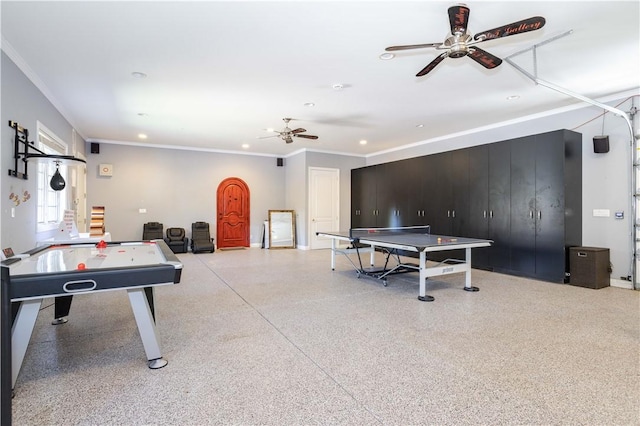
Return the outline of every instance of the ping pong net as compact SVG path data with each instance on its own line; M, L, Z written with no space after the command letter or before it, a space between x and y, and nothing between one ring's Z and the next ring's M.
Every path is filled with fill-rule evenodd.
M351 228L349 231L349 238L353 241L357 242L361 238L371 237L376 236L376 237L393 236L404 234L417 234L426 235L430 234L430 225L423 225L421 226L391 227L381 227L359 228Z

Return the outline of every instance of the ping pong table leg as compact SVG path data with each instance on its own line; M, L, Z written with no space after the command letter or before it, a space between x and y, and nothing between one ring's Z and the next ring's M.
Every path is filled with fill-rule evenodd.
M18 311L12 330L12 340L11 344L12 360L12 388L15 388L15 384L23 362L27 349L36 321L42 301L42 299L36 299L19 302L20 304Z
M479 291L478 287L471 286L471 248L465 248L465 285L464 290L474 292Z
M335 271L335 259L336 255L337 243L336 244L337 239L336 238L332 238L331 241L331 270L334 271Z
M168 362L162 358L159 342L159 337L153 314L152 313L149 301L145 292L145 288L134 288L127 290L133 312L135 317L139 332L148 361L149 368L156 369L166 366Z
M426 295L426 282L427 278L426 269L426 251L421 251L419 255L420 257L419 270L420 278L419 289L419 293L418 300L423 301L429 302L435 300L433 296Z

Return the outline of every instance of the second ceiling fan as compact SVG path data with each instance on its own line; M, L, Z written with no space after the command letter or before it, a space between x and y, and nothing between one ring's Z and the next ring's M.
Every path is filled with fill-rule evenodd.
M443 43L432 43L411 45L393 46L385 48L387 52L424 48L434 48L445 51L438 56L415 75L418 77L426 75L447 57L454 58L469 57L487 69L495 68L502 63L501 59L474 45L486 41L541 29L545 24L545 18L536 16L472 35L468 33L467 25L469 20L470 10L466 5L461 4L449 7L448 12L450 24L450 33Z
M276 133L279 135L268 136L263 138L275 137L279 137L287 143L292 143L294 137L300 138L311 139L315 140L319 137L314 135L303 134L307 130L303 128L290 129L288 125L292 118L282 118L285 123L285 127L282 131L272 130L267 130Z

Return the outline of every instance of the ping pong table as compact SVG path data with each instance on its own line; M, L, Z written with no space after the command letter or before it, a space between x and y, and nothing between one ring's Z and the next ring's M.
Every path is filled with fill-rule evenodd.
M465 282L464 291L478 291L478 287L471 286L471 248L486 247L492 244L491 240L447 236L431 234L429 226L413 226L411 227L383 228L353 228L348 231L328 232L317 232L318 236L331 238L331 268L335 271L335 260L337 254L344 255L355 269L358 277L362 275L381 280L386 287L387 277L394 274L419 271L419 294L418 299L422 301L433 301L435 298L426 294L426 280L431 277L457 273L465 273ZM457 250L464 249L465 253L465 259L446 259L437 263L433 266L427 266L427 253L441 251ZM419 264L406 262L402 257L403 252L419 253ZM384 253L384 265L380 267L374 267L374 254L376 249ZM366 253L370 253L370 268L364 267L362 257ZM350 258L352 254L356 255L356 263ZM344 243L348 245L345 249L339 245Z

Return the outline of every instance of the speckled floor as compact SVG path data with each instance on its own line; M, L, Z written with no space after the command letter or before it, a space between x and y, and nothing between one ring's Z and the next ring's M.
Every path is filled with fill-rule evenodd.
M67 325L51 326L53 305L44 303L15 390L13 420L15 425L368 425L497 425L506 424L565 425L640 425L640 292L615 288L594 290L473 270L473 284L481 288L476 294L463 291L464 279L459 273L428 282L428 293L437 299L430 303L418 302L417 273L391 277L388 287L368 278L357 279L347 259L339 258L335 273L329 267L329 251L265 250L255 248L209 254L179 254L184 266L181 284L156 289L156 312L163 353L169 364L160 370L147 369L144 352L125 291L76 296Z

